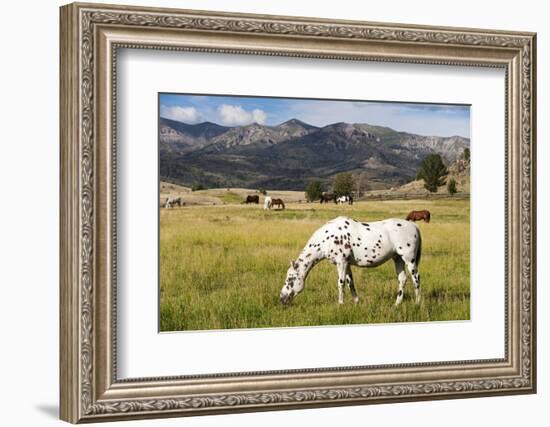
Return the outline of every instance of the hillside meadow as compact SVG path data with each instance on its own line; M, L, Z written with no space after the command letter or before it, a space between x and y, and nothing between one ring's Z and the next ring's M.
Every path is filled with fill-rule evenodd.
M328 204L289 202L285 211L264 211L260 205L231 204L160 209L160 331L170 331L327 325L464 320L470 318L470 233L468 200L443 199L439 200L356 202L353 206ZM393 306L398 288L393 261L372 269L352 267L360 302L354 306L347 290L344 306L337 303L337 275L335 267L326 260L317 265L308 276L304 290L288 308L281 305L278 298L290 260L296 258L313 231L327 221L339 215L347 215L362 221L372 221L393 217L404 218L411 209L429 209L433 215L431 224L419 223L423 239L423 252L420 268L423 298L420 305L414 304L414 291L410 277L407 282L403 303L398 307Z

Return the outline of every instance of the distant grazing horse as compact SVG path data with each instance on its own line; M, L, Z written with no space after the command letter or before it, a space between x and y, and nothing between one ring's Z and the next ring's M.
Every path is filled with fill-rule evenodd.
M296 260L290 262L290 266L287 272L285 283L280 292L280 300L282 304L289 304L304 288L304 282L310 270L323 259L327 259L336 265L338 274L338 304L344 304L344 286L347 281L354 303L358 303L359 299L355 289L351 269L351 265L370 268L379 266L390 259L394 260L398 280L399 288L395 304L399 306L403 297L404 287L407 277L405 270L405 264L415 285L416 303L420 303L420 276L418 271L421 255L421 237L419 228L414 223L399 219L389 219L375 222L363 223L348 217L340 216L330 221L315 231Z
M410 221L414 221L423 220L427 223L429 223L431 218L431 213L427 210L423 210L419 211L412 211L407 215L406 220Z
M181 207L186 204L184 203L181 197L174 198L168 197L164 205L165 208L171 208L177 205L180 207Z
M322 193L320 197L320 203L327 203L331 201L333 201L335 204L336 202L336 197L334 194L328 193Z
M248 195L246 198L245 203L247 204L252 203L259 204L259 196L257 195Z
M336 203L338 204L342 204L346 203L350 205L354 204L353 203L353 199L352 196L347 195L345 196L341 196L336 199Z
M272 198L270 196L266 196L264 200L264 205L263 209L266 210L271 209L272 205Z
M276 206L283 209L283 210L285 209L285 205L282 199L278 198L274 199L272 199L271 206L274 207Z

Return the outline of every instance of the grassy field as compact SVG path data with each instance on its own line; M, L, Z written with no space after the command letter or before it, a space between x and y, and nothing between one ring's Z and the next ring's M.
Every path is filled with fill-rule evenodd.
M167 331L351 324L458 320L470 319L470 235L469 200L443 200L358 202L351 206L289 203L285 211L263 211L260 205L233 204L160 209L160 330ZM317 265L308 276L304 290L289 307L283 307L278 300L290 259L295 259L314 230L328 220L340 215L347 215L362 221L371 221L393 217L404 218L411 209L425 209L432 211L431 224L419 223L423 239L423 253L419 270L421 274L423 298L421 305L414 304L414 290L409 276L403 302L399 307L393 307L397 291L397 281L392 260L374 269L353 268L355 283L360 299L359 304L354 305L348 292L343 306L337 304L337 275L335 266L325 261Z

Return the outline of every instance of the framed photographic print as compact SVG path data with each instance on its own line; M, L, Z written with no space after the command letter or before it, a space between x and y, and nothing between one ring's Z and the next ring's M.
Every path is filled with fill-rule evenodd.
M61 7L61 418L72 423L83 422L526 393L536 391L535 182L535 34L514 32L87 4L73 4Z

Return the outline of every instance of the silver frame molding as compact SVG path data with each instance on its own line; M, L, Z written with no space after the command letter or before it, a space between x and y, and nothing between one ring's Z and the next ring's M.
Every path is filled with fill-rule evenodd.
M536 187L535 183L536 129L535 103L536 37L534 33L360 22L76 3L61 7L60 66L61 210L60 227L60 418L71 423L298 408L529 393L536 392ZM117 48L156 49L351 60L498 67L506 70L506 87L502 89L506 102L506 199L505 254L506 334L504 359L262 372L185 377L117 379L116 356L116 61Z

